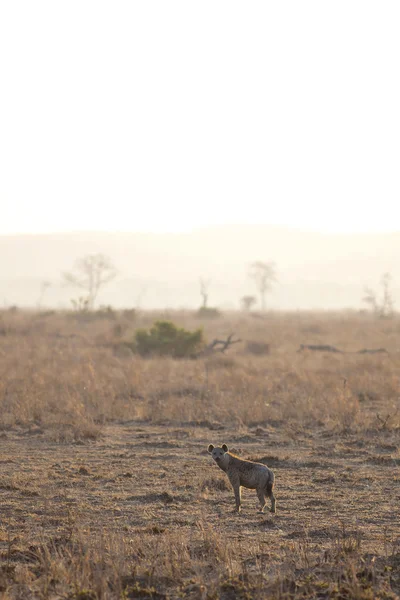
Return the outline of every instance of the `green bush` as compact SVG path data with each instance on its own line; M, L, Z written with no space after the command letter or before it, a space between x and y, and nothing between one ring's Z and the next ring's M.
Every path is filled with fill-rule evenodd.
M134 349L142 356L149 356L153 355L166 356L171 356L175 358L189 357L201 349L204 342L202 329L198 329L194 331L190 331L177 327L172 321L156 321L153 325L150 330L140 329L136 331Z

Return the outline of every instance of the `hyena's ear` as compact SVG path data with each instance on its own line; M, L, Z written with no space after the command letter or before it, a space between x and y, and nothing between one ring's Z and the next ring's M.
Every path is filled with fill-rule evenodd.
M208 447L208 452L211 453L212 453L212 452L214 448L214 447L211 443Z
M228 452L228 448L226 444L223 444L222 446L222 450L223 449L225 453Z

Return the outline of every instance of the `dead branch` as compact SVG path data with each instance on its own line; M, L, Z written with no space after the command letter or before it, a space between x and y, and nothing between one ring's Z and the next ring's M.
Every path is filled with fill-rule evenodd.
M226 340L215 339L193 358L197 358L203 356L208 356L215 353L219 352L224 353L231 346L242 341L241 339L235 339L237 340L232 339L235 333L230 334Z
M397 408L393 414L387 414L385 418L382 418L378 412L376 415L377 419L380 424L382 430L387 429L389 420L397 416L398 412L399 412L399 408Z
M238 343L242 341L241 339L233 340L234 333L231 333L226 340L222 340L214 339L214 340L210 345L206 347L206 351L214 351L218 352L218 351L223 353L232 345Z

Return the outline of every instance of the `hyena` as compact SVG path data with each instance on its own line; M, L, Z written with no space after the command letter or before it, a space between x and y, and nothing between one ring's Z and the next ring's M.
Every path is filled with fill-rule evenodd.
M229 452L226 443L219 447L214 447L211 443L208 447L208 451L218 466L227 474L234 491L236 503L236 511L240 513L241 507L241 486L251 489L255 489L261 505L261 512L263 512L266 505L266 496L270 498L271 502L271 512L275 514L276 508L276 500L273 493L274 479L274 474L266 465L247 460L243 460Z

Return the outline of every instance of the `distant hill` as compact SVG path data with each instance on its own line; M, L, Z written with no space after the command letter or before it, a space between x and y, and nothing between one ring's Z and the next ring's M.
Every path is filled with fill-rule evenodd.
M388 270L392 274L395 301L400 308L400 233L382 234L351 234L334 235L302 231L281 227L237 225L198 229L190 233L164 234L130 233L84 233L0 236L0 303L6 305L35 306L39 299L41 282L52 282L44 297L44 306L70 307L70 298L79 296L79 291L61 285L61 272L71 270L76 259L89 253L103 252L112 259L119 272L118 278L103 290L98 303L122 307L140 305L144 308L192 308L200 305L199 277L210 279L209 304L221 307L238 308L240 296L257 293L254 284L247 276L248 264L256 260L275 261L280 280L268 297L270 308L285 309L298 309L360 307L365 284L378 289L381 275Z

